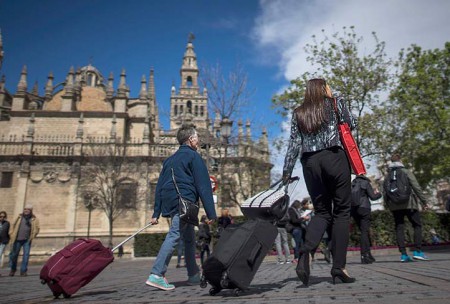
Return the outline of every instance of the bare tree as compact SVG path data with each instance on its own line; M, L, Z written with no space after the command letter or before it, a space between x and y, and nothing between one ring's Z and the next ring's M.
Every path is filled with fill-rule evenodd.
M140 161L126 156L127 145L118 142L100 143L91 140L83 146L83 153L87 162L81 169L80 188L81 197L91 199L93 203L93 207L103 211L107 217L109 222L109 245L112 246L113 228L114 221L121 215L130 210L136 210L139 202L145 197L145 193L138 193L145 191L145 185L139 185L140 177Z
M248 76L241 64L237 63L235 67L225 76L221 66L218 63L214 66L203 66L201 69L201 76L200 80L202 84L208 91L209 105L213 113L218 112L222 117L226 117L232 119L239 115L242 108L248 105L255 90L248 88Z
M271 165L256 159L247 157L237 164L230 176L228 176L229 184L228 183L229 197L230 201L236 204L240 204L247 199L253 196L267 187L270 182L270 178L268 175Z

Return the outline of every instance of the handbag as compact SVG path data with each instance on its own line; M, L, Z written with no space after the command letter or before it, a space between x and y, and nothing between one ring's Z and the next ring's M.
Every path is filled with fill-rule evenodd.
M285 215L289 206L290 198L288 191L290 183L297 181L294 187L290 192L293 193L298 183L299 177L292 177L289 184L283 185L282 180L278 181L267 189L246 200L240 207L243 214L248 218L255 219L257 218L265 220L281 220Z
M174 172L173 168L171 168L172 172L172 178L178 195L179 203L179 212L180 220L181 220L187 223L197 226L199 226L199 221L198 217L199 211L199 206L198 204L185 199L181 196L180 192L175 179Z
M366 174L366 169L364 164L358 147L349 127L348 123L344 122L338 111L336 98L334 98L334 106L335 112L337 116L338 122L338 130L341 142L343 146L349 160L353 173L357 175Z

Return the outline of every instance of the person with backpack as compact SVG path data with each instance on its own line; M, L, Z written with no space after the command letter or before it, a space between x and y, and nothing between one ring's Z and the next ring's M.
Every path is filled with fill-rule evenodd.
M358 175L352 182L352 204L351 215L355 221L361 232L360 241L361 263L364 264L370 264L376 261L372 255L370 249L370 233L369 235L371 218L371 204L370 200L376 200L382 197L382 194L376 189L374 190L371 185L370 180L364 175Z
M419 200L424 210L428 209L426 198L416 178L413 173L405 168L401 161L400 155L396 153L391 156L391 162L388 169L388 173L383 184L383 195L387 206L392 213L394 218L397 242L401 255L400 262L408 262L413 261L406 252L404 230L404 218L406 216L412 225L414 230L414 243L413 258L417 260L429 260L429 258L425 255L421 249L422 239L422 226L419 208Z

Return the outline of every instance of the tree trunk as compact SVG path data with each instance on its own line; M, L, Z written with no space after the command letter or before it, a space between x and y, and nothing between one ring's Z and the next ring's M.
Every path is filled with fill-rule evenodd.
M113 236L113 224L114 220L111 214L109 217L109 233L108 244L109 248L113 248L113 244L112 240Z

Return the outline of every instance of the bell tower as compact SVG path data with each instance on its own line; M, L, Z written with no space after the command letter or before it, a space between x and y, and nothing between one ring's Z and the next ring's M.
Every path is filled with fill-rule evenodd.
M195 37L191 32L188 37L188 41L184 55L182 65L180 70L181 84L178 93L174 85L171 87L171 98L170 130L178 129L183 123L191 123L195 124L197 128L207 129L208 110L207 109L207 92L204 88L202 93L198 84L199 72L196 55L194 51L193 41Z

